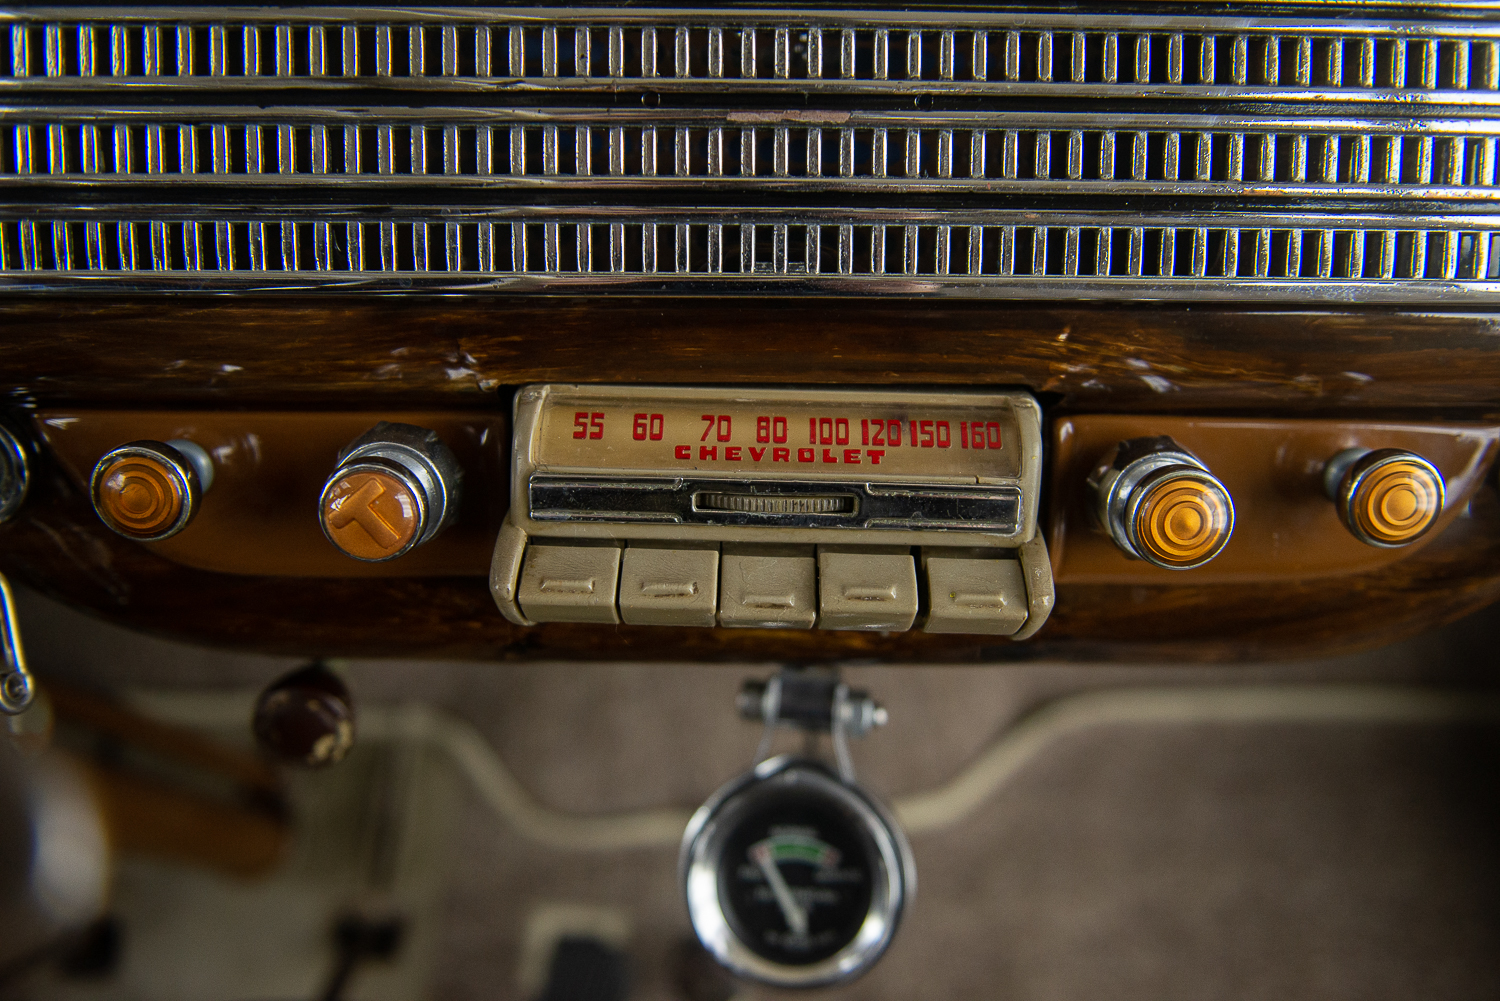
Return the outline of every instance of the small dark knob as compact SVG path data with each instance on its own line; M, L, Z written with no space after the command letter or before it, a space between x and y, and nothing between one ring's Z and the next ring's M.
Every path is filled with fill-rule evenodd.
M320 523L327 538L347 556L370 563L393 559L432 538L456 517L462 474L456 458L433 431L412 425L382 422L351 443L340 456L338 465L328 480L320 500Z
M285 675L266 689L258 700L253 719L253 731L259 744L280 760L309 767L321 767L341 761L353 746L355 735L354 707L348 688L338 676L321 664L314 664Z

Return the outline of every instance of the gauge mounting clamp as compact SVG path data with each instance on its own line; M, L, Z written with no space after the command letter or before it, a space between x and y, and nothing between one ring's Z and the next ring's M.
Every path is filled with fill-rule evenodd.
M915 891L916 875L909 844L890 810L855 782L846 740L885 723L885 710L863 693L853 692L831 672L783 671L766 682L748 682L738 699L742 715L765 721L765 732L752 770L722 787L695 813L684 835L678 869L692 925L704 948L733 973L781 988L811 988L849 980L868 970L885 952ZM777 726L830 732L838 766L794 754L767 758Z

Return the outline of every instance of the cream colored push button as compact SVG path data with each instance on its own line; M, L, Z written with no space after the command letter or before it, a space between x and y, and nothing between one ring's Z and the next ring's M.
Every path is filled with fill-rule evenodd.
M718 592L719 556L717 543L694 549L690 543L668 543L632 542L624 552L621 566L619 599L620 619L627 624L712 627L715 623Z
M813 546L725 544L722 552L719 621L725 627L750 628L812 628L817 618L816 565Z
M616 598L622 551L615 545L565 545L541 543L527 547L516 600L526 616L535 622L572 622L617 623Z
M864 630L903 631L911 628L918 608L914 559L908 550L886 547L819 546L818 551L819 598L819 628L836 630Z
M929 616L924 631L931 633L953 633L1011 635L1024 624L1028 616L1028 602L1024 576L1019 561L1008 559L940 558L928 558L925 562L929 593Z

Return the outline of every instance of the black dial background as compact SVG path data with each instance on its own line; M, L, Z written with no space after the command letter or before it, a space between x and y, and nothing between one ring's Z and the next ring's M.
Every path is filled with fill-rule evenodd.
M720 856L718 876L720 896L732 931L750 949L767 960L790 965L806 965L827 959L848 944L858 932L870 908L875 866L879 865L879 853L874 843L842 808L823 797L787 790L753 808L737 820ZM834 900L818 902L809 908L809 933L806 941L792 941L784 915L748 853L750 846L782 827L802 828L839 851L841 857L833 872L821 874L816 867L803 864L781 864L780 870L790 888L809 887Z

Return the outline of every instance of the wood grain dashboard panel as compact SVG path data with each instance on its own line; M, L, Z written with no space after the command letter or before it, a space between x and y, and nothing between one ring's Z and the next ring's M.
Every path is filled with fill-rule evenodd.
M1282 416L1363 413L1388 419L1411 417L1483 420L1500 410L1500 316L1466 311L1258 309L1151 304L1053 307L991 301L944 303L770 298L670 298L344 297L281 299L186 296L126 299L80 296L15 298L0 306L0 386L11 400L47 405L379 408L493 407L497 390L526 383L587 381L725 384L960 385L1030 387L1054 410L1207 414L1266 412Z
M705 629L555 624L529 628L513 626L498 615L483 577L290 578L223 574L187 568L115 535L100 524L70 474L44 461L24 513L0 528L0 569L44 593L129 627L199 643L286 654L489 658L724 661L772 659L803 662L854 659L906 662L991 661L1057 657L1111 659L1232 660L1329 653L1386 643L1472 612L1500 597L1500 497L1490 485L1477 493L1465 514L1409 559L1363 574L1328 580L1214 585L1059 585L1056 609L1041 635L1023 644L961 635Z
M0 385L16 410L58 412L109 408L158 412L218 410L228 423L261 419L267 411L361 411L375 420L395 412L440 411L474 426L507 418L510 388L542 380L713 384L1030 387L1055 421L1095 413L1269 419L1304 418L1491 424L1500 418L1500 322L1485 313L1377 309L1332 311L1141 305L1113 307L744 299L305 298L289 300L195 296L143 299L17 297L0 307ZM1052 618L1040 636L1026 643L926 634L805 633L552 625L523 630L502 620L474 568L384 576L233 573L188 566L113 535L94 516L80 482L83 449L61 464L43 456L32 496L18 519L0 528L0 567L30 586L135 628L212 644L294 653L500 657L943 661L1051 657L1226 659L1308 654L1382 643L1459 616L1500 598L1500 505L1490 479L1469 484L1471 499L1419 552L1342 577L1203 583L1186 575L1126 584L1063 578ZM311 513L303 534L323 545Z

